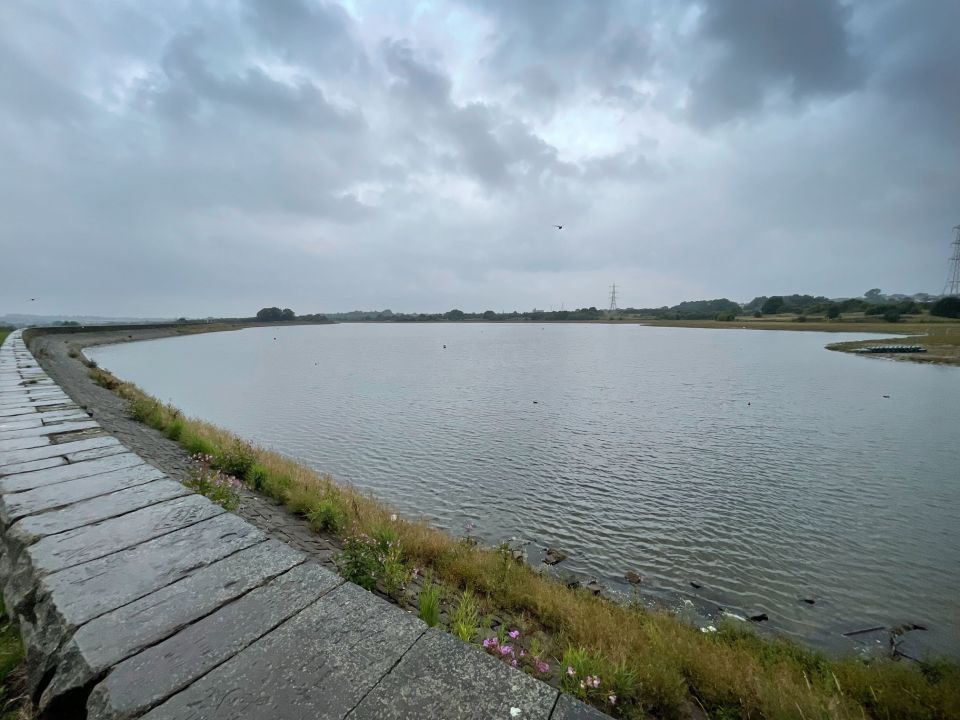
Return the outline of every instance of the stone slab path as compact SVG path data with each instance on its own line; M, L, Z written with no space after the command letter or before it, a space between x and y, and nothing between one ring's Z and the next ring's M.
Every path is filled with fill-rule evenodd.
M109 434L47 376L16 331L0 347L0 580L8 614L18 622L25 647L29 690L41 718L264 719L405 718L587 720L607 717L439 630L429 628L411 614L343 579L302 550L267 534L166 476Z

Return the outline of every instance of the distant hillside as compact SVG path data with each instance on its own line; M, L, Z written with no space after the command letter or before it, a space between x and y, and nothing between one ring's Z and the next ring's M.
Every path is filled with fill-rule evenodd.
M175 318L111 317L93 316L37 315L8 313L0 317L0 325L17 327L44 326L67 323L84 325L89 324L125 324L140 323L173 322Z

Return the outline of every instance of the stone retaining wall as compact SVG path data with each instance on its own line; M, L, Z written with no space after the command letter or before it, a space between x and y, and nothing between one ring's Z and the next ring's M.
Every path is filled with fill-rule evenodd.
M558 720L601 718L605 716L439 630L430 629L412 615L351 583L164 475L104 431L45 374L16 331L0 347L0 580L8 613L18 623L25 646L29 690L42 718L149 718L153 719L260 718L273 720L343 718L536 718Z

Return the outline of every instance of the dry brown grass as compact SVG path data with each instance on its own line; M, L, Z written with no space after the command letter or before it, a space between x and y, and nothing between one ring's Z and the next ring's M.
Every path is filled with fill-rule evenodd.
M899 355L895 358L915 362L960 365L960 321L932 316L905 316L900 322L890 323L879 321L874 317L857 314L842 317L836 320L809 319L805 322L797 322L795 316L788 315L758 318L748 317L738 317L735 321L725 322L709 320L685 321L648 320L640 323L651 326L723 329L739 329L820 332L845 332L891 334L903 335L895 344L922 345L927 348L928 353ZM886 342L876 339L829 344L827 349L845 352L851 352L861 347ZM892 357L886 354L873 357Z
M387 526L397 534L407 563L427 569L449 589L470 589L480 596L485 611L519 618L526 628L544 639L556 665L565 653L580 652L589 671L607 679L621 700L614 710L623 717L686 717L695 705L717 718L817 718L897 720L911 718L960 719L960 672L954 664L926 665L922 670L884 659L867 663L854 659L831 659L790 642L761 638L748 630L725 625L716 634L705 634L662 612L613 602L582 589L576 591L513 560L509 554L450 536L422 521L405 519L391 520L392 510L371 496L269 450L247 446L230 433L202 421L185 419L179 412L99 369L91 370L93 379L131 401L133 416L177 438L188 450L213 455L222 467L242 468L246 482L304 516L323 502L341 509L346 520L340 535L365 533L372 536Z

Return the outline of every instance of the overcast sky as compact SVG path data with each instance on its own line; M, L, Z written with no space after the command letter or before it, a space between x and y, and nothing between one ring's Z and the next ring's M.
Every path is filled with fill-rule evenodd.
M377 1L267 0L129 2L2 0L0 15L0 312L164 316L247 315L268 304L303 312L383 308L424 311L605 306L610 283L621 287L621 306L657 306L692 299L798 292L850 297L876 285L889 292L942 291L954 225L960 223L960 8L958 0L742 0L615 2L596 0Z

